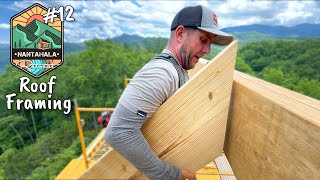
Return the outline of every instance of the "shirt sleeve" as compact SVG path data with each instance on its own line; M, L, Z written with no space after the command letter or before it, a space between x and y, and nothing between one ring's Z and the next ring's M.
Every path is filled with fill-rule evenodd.
M159 62L150 62L139 71L134 77L122 95L116 108L113 114L106 130L105 137L106 141L118 152L135 166L141 172L151 179L180 179L180 169L163 161L154 153L142 133L140 129L143 124L159 107L162 104L178 89L178 75L173 65L165 61ZM148 114L144 117L136 113L138 111L142 111Z
M176 70L172 64L166 61L162 60L158 60L153 62L150 62L139 71L130 82L127 88L126 88L119 101L121 104L131 111L135 113L138 111L142 111L146 113L146 117L151 117L156 110L178 89L179 78Z
M114 149L131 163L141 172L149 178L153 180L177 180L181 177L180 169L174 166L169 164L162 160L154 153L146 140L143 135L140 129L135 124L141 122L139 121L144 121L145 117L142 117L129 111L125 107L120 104L118 104L107 127L105 134L105 139Z

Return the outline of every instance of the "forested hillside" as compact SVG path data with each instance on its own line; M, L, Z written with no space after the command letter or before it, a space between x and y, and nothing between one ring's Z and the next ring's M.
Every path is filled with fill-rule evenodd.
M245 68L247 73L254 75L260 78L295 91L315 98L320 99L320 39L308 39L303 41L293 40L264 41L252 43L240 49L238 55L237 63L240 70L245 70L240 68L240 64Z
M145 64L147 60L153 57L156 53L138 52L113 42L107 41L94 40L86 43L87 50L65 56L65 61L62 66L39 79L35 79L31 77L12 66L8 66L7 70L0 78L1 85L0 90L0 168L0 179L53 179L64 167L70 160L79 156L81 152L76 123L73 111L68 115L64 115L62 111L54 110L8 110L5 95L13 92L18 93L18 98L23 99L29 98L34 99L47 99L47 93L19 93L19 78L23 76L28 76L32 82L47 82L52 75L56 75L57 79L52 99L76 99L79 105L83 107L115 107L116 104L124 88L124 79L125 75L131 77ZM81 118L85 119L86 124L84 127L85 138L87 146L97 134L101 128L95 119L101 114L97 113L82 113Z
M80 107L114 107L124 89L124 76L132 77L150 58L163 49L166 44L163 39L159 39L153 46L151 40L145 43L150 43L149 48L140 48L144 45L139 44L139 48L135 49L128 44L120 44L109 41L94 40L85 43L86 49L81 52L66 55L64 64L60 67L39 79L35 79L31 77L12 66L8 66L5 73L0 76L0 154L0 179L53 179L65 166L70 160L79 156L81 152L73 109L69 115L64 115L62 111L52 110L8 110L5 95L14 92L19 93L19 77L28 76L32 82L47 82L52 75L56 75L57 79L52 99L76 99ZM315 98L320 99L320 39L288 41L281 40L256 42L243 47L238 50L236 69ZM97 135L101 128L96 120L100 113L82 113L81 118L85 119L86 123L84 127L85 140L87 145ZM18 94L18 98L23 99L29 98L34 99L46 99L48 93L24 93ZM214 53L218 52L223 48L214 48Z

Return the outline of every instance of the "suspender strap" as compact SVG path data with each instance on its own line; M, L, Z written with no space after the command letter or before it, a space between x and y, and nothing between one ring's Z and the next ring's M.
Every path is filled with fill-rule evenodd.
M179 89L185 82L184 73L183 75L182 69L181 67L175 59L169 54L165 53L161 53L154 57L155 60L164 60L170 62L175 68L178 74L179 80L179 87L178 85Z

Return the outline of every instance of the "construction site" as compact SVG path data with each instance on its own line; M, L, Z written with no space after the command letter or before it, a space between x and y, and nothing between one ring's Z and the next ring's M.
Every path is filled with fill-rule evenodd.
M320 179L320 101L240 72L235 70L238 42L234 41L212 60L200 59L195 68L189 71L190 80L170 97L143 126L141 130L152 149L161 159L180 168L196 174L198 180L241 179ZM55 179L148 179L104 141L104 128L99 134L88 146L84 142L85 135L82 130L83 121L81 117L81 112L102 112L106 110L113 111L113 107L86 108L78 104L75 108L75 112L82 151L82 155L76 159L71 160ZM131 79L125 78L126 86Z

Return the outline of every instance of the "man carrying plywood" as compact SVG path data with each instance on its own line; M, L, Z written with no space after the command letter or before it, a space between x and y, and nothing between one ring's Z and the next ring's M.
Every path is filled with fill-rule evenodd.
M135 166L141 172L151 179L195 179L195 175L185 170L182 170L161 160L152 150L140 130L142 126L167 99L172 95L189 79L187 70L192 69L201 57L210 53L210 44L227 45L234 40L232 36L219 30L217 18L213 11L203 6L196 6L194 7L187 7L181 10L174 18L171 25L171 35L167 46L162 53L156 56L139 71L133 78L121 97L117 105L107 128L105 136L106 141L118 152Z

